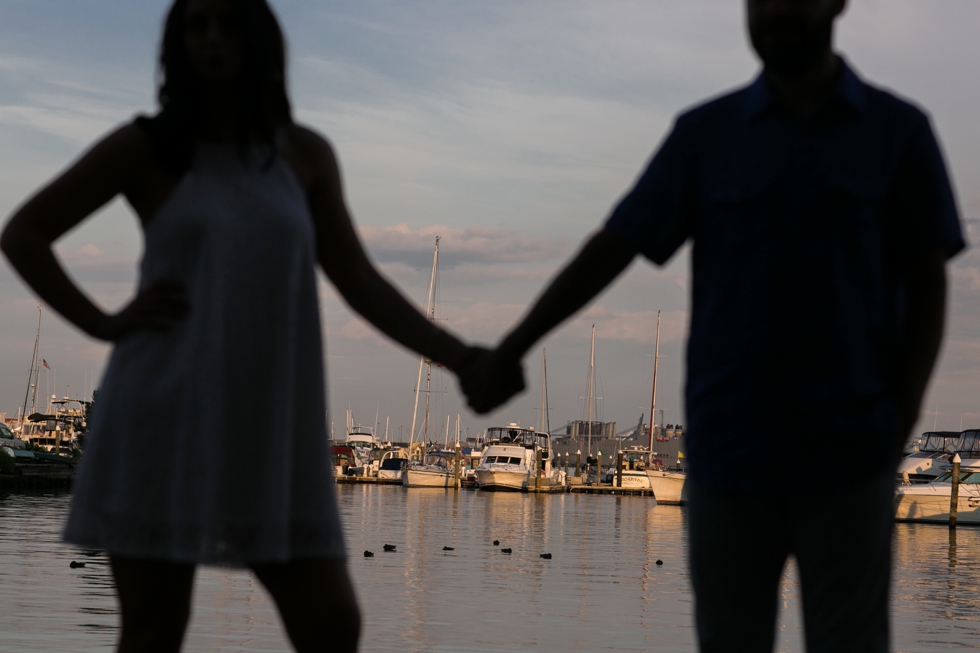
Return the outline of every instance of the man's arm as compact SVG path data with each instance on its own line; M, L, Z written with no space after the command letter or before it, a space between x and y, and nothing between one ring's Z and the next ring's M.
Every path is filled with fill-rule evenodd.
M620 236L604 228L590 238L579 252L546 289L525 317L504 339L496 351L462 380L463 388L467 395L471 406L478 413L487 413L523 389L523 382L506 384L498 382L502 378L515 379L514 370L520 368L520 360L537 341L588 303L626 269L636 255L636 248Z
M895 451L899 459L913 427L918 418L923 396L938 355L943 333L946 304L946 290L945 253L939 250L932 250L921 255L909 265L906 286L907 311L905 339L899 354L899 428Z

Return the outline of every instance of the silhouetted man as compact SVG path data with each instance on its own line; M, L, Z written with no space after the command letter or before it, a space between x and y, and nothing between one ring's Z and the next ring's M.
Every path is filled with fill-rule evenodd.
M702 651L772 651L780 576L790 554L799 564L808 651L887 651L893 475L898 454L914 423L940 344L945 306L945 260L964 246L949 181L928 120L918 108L860 80L832 48L832 28L846 0L747 0L749 33L765 69L751 85L682 113L638 183L522 321L483 362L484 376L465 375L463 385L475 410L488 411L523 386L516 371L521 357L549 330L579 309L624 270L637 253L663 265L686 240L692 240L692 307L686 385L690 552L697 632ZM829 438L862 453L859 465L842 465L839 448L826 446Z

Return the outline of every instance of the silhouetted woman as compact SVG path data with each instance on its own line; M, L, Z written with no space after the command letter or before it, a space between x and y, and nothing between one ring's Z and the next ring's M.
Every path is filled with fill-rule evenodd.
M189 614L194 568L198 563L250 567L273 596L294 646L300 651L355 651L360 617L347 571L325 433L325 393L314 267L318 263L353 308L396 341L459 370L471 355L458 340L427 322L368 262L345 207L338 164L326 140L293 122L285 86L285 59L282 32L265 0L176 0L166 19L161 55L160 113L151 118L139 118L111 133L16 212L4 231L0 245L16 269L41 298L87 334L115 343L91 426L91 436L77 476L66 541L109 551L122 609L121 652L178 651ZM107 315L72 283L51 251L53 242L121 192L139 217L146 238L137 297L120 312Z

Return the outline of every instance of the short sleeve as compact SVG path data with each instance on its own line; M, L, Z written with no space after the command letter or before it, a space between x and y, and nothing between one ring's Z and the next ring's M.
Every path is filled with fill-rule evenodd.
M694 180L694 142L682 116L676 124L634 187L620 202L606 222L604 228L634 245L637 251L659 265L663 265L692 234L692 213Z
M926 116L916 111L909 140L901 155L892 194L893 209L898 219L899 241L902 256L915 256L926 249L941 250L948 259L966 247L951 184L937 140Z

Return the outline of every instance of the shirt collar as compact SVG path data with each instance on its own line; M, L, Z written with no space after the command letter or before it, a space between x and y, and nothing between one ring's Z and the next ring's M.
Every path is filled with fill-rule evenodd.
M843 57L839 57L841 65L841 71L829 95L828 100L838 100L856 113L861 114L866 106L866 96L864 84L854 72ZM744 101L745 120L750 120L761 115L773 105L775 100L763 70L746 90Z

